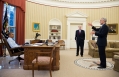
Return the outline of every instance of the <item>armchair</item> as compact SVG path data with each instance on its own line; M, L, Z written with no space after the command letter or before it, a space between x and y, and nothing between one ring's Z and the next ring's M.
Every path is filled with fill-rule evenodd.
M64 50L65 48L65 44L64 40L58 40L58 42L61 48L62 45Z
M119 72L119 55L114 55L114 60L115 62L113 70L114 68L114 70Z
M41 67L44 66L48 66L49 67L50 77L52 77L52 72L51 74L52 67L53 63L52 65L53 61L53 51L55 50L55 46L54 46L51 51L47 52L40 52L42 51L36 52L36 56L34 60L32 62L32 77L34 77L34 65L38 65L38 69L39 69L41 65Z

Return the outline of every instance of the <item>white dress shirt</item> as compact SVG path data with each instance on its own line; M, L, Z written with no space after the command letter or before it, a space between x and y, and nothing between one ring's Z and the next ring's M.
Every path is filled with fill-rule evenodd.
M79 33L81 33L81 30L79 30Z
M7 40L7 41L11 48L17 47L21 47L13 40L14 39L9 37Z

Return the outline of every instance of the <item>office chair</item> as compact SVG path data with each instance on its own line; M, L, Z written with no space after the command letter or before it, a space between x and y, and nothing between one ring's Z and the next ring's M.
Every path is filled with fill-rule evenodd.
M18 56L18 57L13 60L11 60L10 59L9 63L10 65L10 62L14 61L14 60L18 60L21 66L21 64L20 60L25 60L19 56L21 55L25 53L24 52L19 50L18 49L21 47L19 47L11 48L8 43L6 38L3 37L5 36L1 34L3 38L2 37L2 41L7 49L11 57L16 56ZM19 51L18 52L14 52L15 48L16 49Z

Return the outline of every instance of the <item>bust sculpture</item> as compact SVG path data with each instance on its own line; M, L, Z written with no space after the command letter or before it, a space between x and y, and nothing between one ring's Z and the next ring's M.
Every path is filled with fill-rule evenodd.
M38 36L42 36L38 33L36 33L35 40L36 40Z

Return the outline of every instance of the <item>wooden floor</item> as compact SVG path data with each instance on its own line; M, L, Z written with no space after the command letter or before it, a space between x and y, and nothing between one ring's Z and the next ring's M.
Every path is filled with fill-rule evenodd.
M23 66L24 60L19 61L21 62L21 66L20 63L17 61L19 60L15 60L11 62L10 63L9 65L9 61L14 59L18 56L13 57L8 56L4 57L0 57L0 69L21 69L22 68L23 70Z

